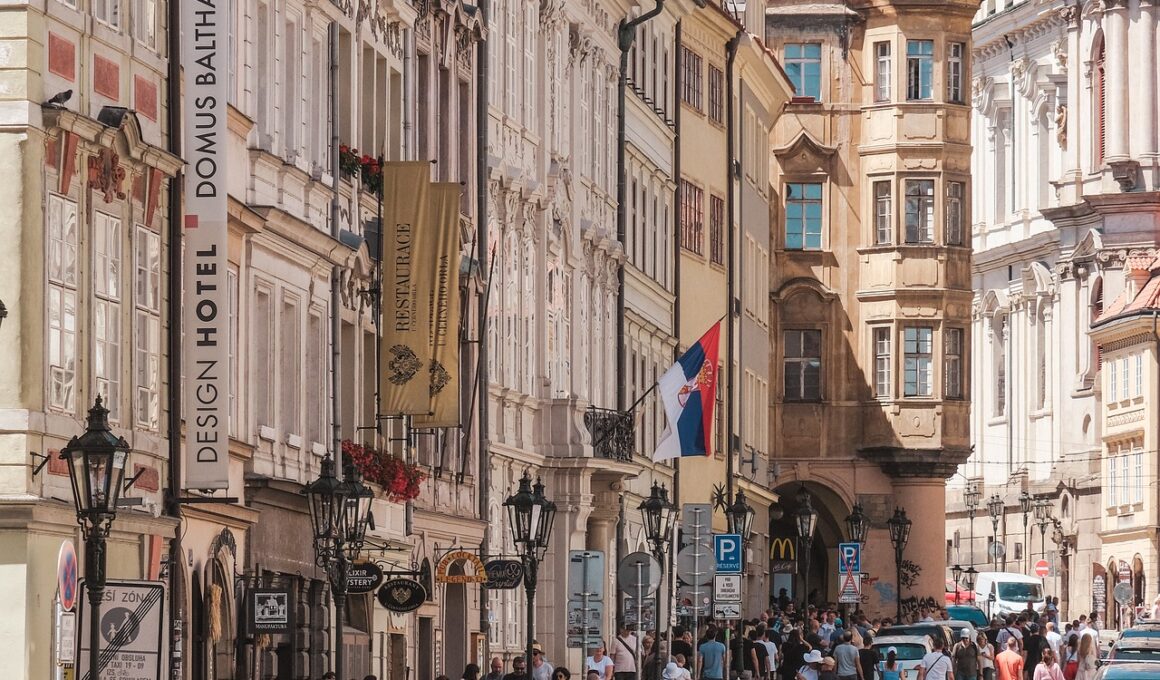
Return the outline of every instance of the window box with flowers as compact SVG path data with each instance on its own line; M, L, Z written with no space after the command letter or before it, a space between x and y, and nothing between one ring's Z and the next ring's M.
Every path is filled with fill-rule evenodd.
M381 190L382 178L382 167L383 159L379 157L373 157L367 154L359 154L357 149L344 145L340 145L340 172L343 177L353 180L356 175L360 178L363 187L367 192L377 193Z
M420 493L420 485L426 476L418 466L405 462L400 458L367 446L361 445L345 439L342 443L343 455L349 459L363 475L365 481L381 486L387 499L394 502L405 502L417 498Z

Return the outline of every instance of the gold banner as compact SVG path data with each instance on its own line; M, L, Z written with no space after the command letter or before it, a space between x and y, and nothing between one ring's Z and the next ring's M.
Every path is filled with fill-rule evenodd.
M430 224L437 229L436 285L433 290L431 322L432 358L429 371L431 413L429 417L415 417L414 427L457 427L460 423L459 403L460 309L459 269L462 244L459 225L460 185L455 183L438 183L431 186Z
M381 359L380 388L382 415L426 415L431 412L429 368L432 358L431 326L432 294L436 287L437 229L432 228L430 194L430 164L425 161L383 163L382 171L382 303L383 319L380 352Z

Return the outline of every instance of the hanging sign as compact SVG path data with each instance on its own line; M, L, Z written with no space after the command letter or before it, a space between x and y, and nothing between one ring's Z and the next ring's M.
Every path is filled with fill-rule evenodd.
M67 539L62 541L58 556L57 578L58 594L61 606L66 611L72 611L76 603L78 590L78 564L74 543Z
M484 564L476 554L465 550L454 550L444 555L437 564L435 572L435 583L487 583L488 577ZM450 567L457 562L471 563L472 569L472 574L448 574Z
M427 593L424 587L416 581L401 578L388 581L378 590L377 598L381 605L388 610L397 613L406 613L416 610L426 601Z
M486 588L493 590L515 589L522 583L524 573L522 564L516 560L493 560L486 563L485 570L487 575Z
M362 594L374 591L383 581L383 572L374 562L351 564L348 569L347 584L348 592L352 594Z
M253 633L278 634L290 634L293 629L293 624L290 591L286 589L272 588L257 588L249 591L249 630Z

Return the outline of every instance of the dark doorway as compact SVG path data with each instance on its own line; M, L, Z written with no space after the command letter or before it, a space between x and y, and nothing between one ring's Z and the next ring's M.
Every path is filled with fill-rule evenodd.
M429 617L420 617L418 629L418 657L417 661L418 669L417 680L433 680L434 676L433 656L434 638L434 630L433 619Z

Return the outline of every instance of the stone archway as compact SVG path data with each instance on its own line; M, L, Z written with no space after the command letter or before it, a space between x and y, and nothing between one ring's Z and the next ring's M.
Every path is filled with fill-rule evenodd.
M782 518L770 521L770 536L792 539L796 574L793 579L775 578L771 591L775 593L782 587L787 587L791 599L800 603L813 592L813 599L820 603L836 600L838 587L837 570L833 557L838 544L844 540L842 521L850 512L849 504L834 489L814 481L793 481L775 489L784 512ZM809 494L811 505L817 513L817 522L814 536L810 546L808 575L802 573L806 566L805 554L800 552L802 546L796 539L798 535L797 514L799 506L798 495L803 488ZM771 545L771 563L785 557L784 546L780 555L772 553L784 544Z

